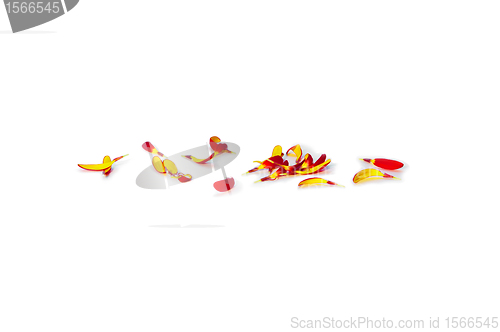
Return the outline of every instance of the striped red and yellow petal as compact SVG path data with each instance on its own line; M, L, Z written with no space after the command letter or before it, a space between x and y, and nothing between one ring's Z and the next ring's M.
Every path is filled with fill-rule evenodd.
M105 169L103 172L104 175L107 176L111 173L112 167L108 167L110 168Z
M358 183L364 180L371 178L375 179L390 178L399 179L389 174L385 173L384 173L376 169L371 168L362 170L355 174L353 181L354 183Z
M297 163L301 158L302 156L302 150L299 144L298 144L288 149L288 150L286 154L291 157L295 157Z
M304 186L317 185L321 185L325 184L328 185L345 187L336 183L322 178L316 177L311 177L313 178L309 178L302 181L297 185L300 187Z
M205 164L209 161L213 159L214 157L218 155L218 154L219 153L215 152L207 158L203 159L197 158L193 156L189 155L185 155L181 157L183 157L190 160L194 161L196 163L201 164Z
M272 157L277 156L283 157L284 155L282 151L282 147L280 145L276 145L273 149L272 153Z

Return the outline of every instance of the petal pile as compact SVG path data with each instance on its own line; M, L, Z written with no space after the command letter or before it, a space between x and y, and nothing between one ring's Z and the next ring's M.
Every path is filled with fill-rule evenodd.
M281 146L277 145L273 150L271 157L262 162L256 161L254 162L261 164L246 173L251 173L262 170L268 170L270 174L269 176L262 178L255 182L260 182L273 181L281 177L296 175L307 175L321 172L326 168L331 161L330 159L326 160L326 154L322 154L315 162L311 155L307 154L302 157L302 150L300 145L296 145L287 150L287 156L291 157L295 159L295 164L291 165L288 160L284 160Z

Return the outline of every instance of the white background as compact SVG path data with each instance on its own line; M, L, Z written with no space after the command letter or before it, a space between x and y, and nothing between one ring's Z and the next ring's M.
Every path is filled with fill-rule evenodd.
M6 13L0 9L1 208L0 237L0 331L289 331L292 317L311 319L369 316L373 319L425 319L438 316L500 316L499 297L498 126L500 75L500 2L496 1L158 1L82 1L71 12L51 22L20 34L12 34ZM241 155L225 169L237 181L233 194L218 194L212 187L221 172L161 192L136 187L135 178L150 162L140 145L149 139L167 156L206 143L212 134L241 146ZM298 143L316 157L325 152L332 161L332 168L323 176L346 186L298 190L299 177L254 185L259 175L240 175L255 165L251 161L266 159L277 143L286 149ZM398 174L402 181L383 180L354 186L351 177L364 166L361 157L386 157L404 161L408 167ZM79 169L77 163L99 163L107 153L113 158L128 153L109 177Z

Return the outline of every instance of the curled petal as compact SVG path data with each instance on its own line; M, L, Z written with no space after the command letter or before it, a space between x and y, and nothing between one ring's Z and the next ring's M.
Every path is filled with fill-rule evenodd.
M272 154L273 158L274 156L278 156L283 157L282 147L280 145L276 145L273 150Z
M316 161L316 162L313 163L312 167L315 167L325 162L326 160L326 154L322 154Z
M79 167L90 171L103 171L111 166L113 162L111 162L113 161L101 164L78 164Z
M193 161L196 163L201 164L205 164L211 160L220 153L217 152L215 152L207 158L203 159L200 159L190 155L185 155L181 157L183 157Z
M124 155L124 156L119 157L112 160L111 161L109 156L105 156L103 159L103 163L101 164L78 164L79 167L90 171L104 171L111 167L116 161L128 155Z
M112 169L112 167L110 167L106 169L103 171L103 173L106 177L107 176L111 173Z
M287 156L294 157L296 158L296 162L297 162L301 159L302 155L302 150L299 144L296 145L290 148L287 152Z
M316 165L306 169L302 169L296 172L296 174L304 175L318 173L324 170L326 167L331 161L330 159L327 160L319 164L315 163L315 164Z
M278 168L276 171L268 176L261 179L255 182L260 182L273 181L277 180L280 177L284 175L282 172L282 168Z
M345 187L343 186L328 180L322 178L316 177L311 177L313 178L309 178L302 181L298 184L299 187L303 186L312 185L320 185L325 184L335 186L335 185L338 186Z
M220 138L216 136L212 136L209 141L210 147L215 151L216 151L218 143L222 142L221 141Z
M221 153L225 152L229 153L233 153L232 152L226 149L228 148L227 144L221 142L220 138L216 136L212 136L209 141L210 147L211 147L213 151Z
M113 163L125 157L126 156L127 156L126 154L125 156L121 156L113 159L113 161L112 159Z
M389 174L385 173L384 173L376 169L370 168L371 169L366 169L362 170L355 174L353 181L354 183L358 183L369 178L390 178L399 179Z
M201 159L190 155L186 155L182 156L199 164L205 164L211 160L218 155L224 153L235 153L229 150L228 149L228 145L224 143L221 143L221 139L216 136L212 136L209 142L211 149L215 152L207 158L203 159Z
M313 157L309 154L305 154L303 162L300 168L307 168L311 167L314 163Z

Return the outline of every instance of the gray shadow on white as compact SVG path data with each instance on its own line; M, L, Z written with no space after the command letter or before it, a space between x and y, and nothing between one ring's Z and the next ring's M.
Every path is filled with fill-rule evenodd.
M240 149L237 144L227 142L228 149L236 153L224 153L215 157L211 161L206 164L198 164L182 156L185 155L191 155L194 157L201 159L208 158L210 153L206 144L198 147L169 156L168 159L175 163L179 172L186 174L190 174L192 177L192 181L185 183L186 185L197 179L216 171L232 162L238 156ZM166 189L165 181L167 181L169 187L175 185L182 184L179 180L157 172L151 164L139 174L136 180L136 184L140 187L146 189ZM220 179L223 179L222 172Z
M52 34L57 32L55 31L22 31L15 33L14 33L11 31L0 31L0 34L7 34L16 35L41 34Z

